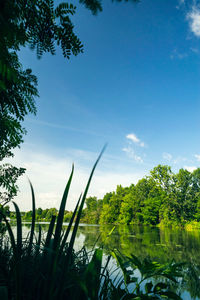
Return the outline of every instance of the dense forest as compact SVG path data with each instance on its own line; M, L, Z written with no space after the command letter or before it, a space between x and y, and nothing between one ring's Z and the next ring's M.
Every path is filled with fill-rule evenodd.
M105 195L102 200L98 200L94 197L87 199L86 205L88 205L84 211L83 221L84 220L89 223L112 224L147 224L156 225L161 223L166 225L173 224L177 225L200 220L200 167L191 173L185 169L180 169L178 173L174 174L169 166L163 165L158 165L151 171L149 175L138 181L136 185L133 184L129 187L117 186L116 191Z
M170 167L166 165L157 165L150 173L150 175L143 178L136 184L132 184L128 187L117 186L116 191L108 193L101 200L96 197L90 197L86 199L86 206L82 213L81 222L85 223L102 224L140 224L155 225L159 224L168 225L172 224L177 225L189 223L193 221L200 221L200 167L191 173L185 169L180 169L178 173L173 173ZM36 219L39 221L50 221L52 215L56 215L58 211L54 208L43 210L40 208L36 210ZM73 212L65 211L64 220L67 223ZM25 220L31 219L32 211L24 213L23 218Z

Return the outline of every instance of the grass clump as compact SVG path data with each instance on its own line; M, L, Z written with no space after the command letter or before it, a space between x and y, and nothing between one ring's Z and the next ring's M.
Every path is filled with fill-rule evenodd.
M134 256L125 259L116 250L103 261L103 247L94 250L90 253L84 248L78 252L74 252L74 244L82 211L90 183L97 164L103 152L102 150L93 168L84 192L79 199L68 226L64 233L62 227L66 203L74 171L73 167L62 198L57 218L53 215L45 238L42 235L41 227L39 227L39 233L35 235L35 199L34 192L31 182L30 184L32 196L32 218L31 229L29 234L24 240L22 232L21 214L16 203L14 203L17 221L17 233L15 237L11 227L5 215L1 213L2 219L4 220L8 234L1 237L0 242L0 299L5 300L39 300L90 299L92 300L103 299L181 299L171 288L170 282L176 282L176 278L180 276L180 266L172 263L166 266L162 266L158 264L146 261L142 262ZM109 264L111 259L111 255L115 258L120 268L120 276L113 276L110 271ZM142 278L135 278L134 273L136 267L140 272ZM165 279L165 282L157 280L161 277ZM69 240L70 231L73 231Z

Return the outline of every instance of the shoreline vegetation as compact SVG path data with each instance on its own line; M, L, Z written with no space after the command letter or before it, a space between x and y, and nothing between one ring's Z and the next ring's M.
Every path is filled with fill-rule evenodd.
M97 197L87 197L85 203L85 207L82 212L80 222L88 224L98 224L103 225L107 224L120 225L129 225L133 224L140 225L161 226L181 227L187 230L200 229L200 167L191 173L185 169L180 169L178 173L173 173L170 166L164 165L157 165L150 173L150 175L143 178L136 184L132 184L128 187L117 186L116 191L107 193L104 195L103 199L97 199ZM55 208L45 209L38 208L36 211L36 221L43 221L50 222L52 215L57 215L59 211ZM32 211L22 212L22 221L30 221L32 216ZM63 222L69 222L73 214L73 211L65 211ZM15 213L10 212L10 219L16 219Z
M172 299L181 300L178 289L178 280L183 277L182 272L185 264L171 261L166 264L161 264L146 258L143 261L136 257L133 253L128 257L123 256L118 249L113 249L107 257L103 260L103 245L99 247L94 247L93 251L88 252L84 246L80 252L75 252L74 248L74 244L84 204L92 176L98 162L102 154L101 153L94 166L82 197L80 196L75 209L69 222L67 229L63 232L63 226L65 207L73 175L73 168L63 195L57 216L52 215L45 238L40 225L38 235L35 234L36 212L34 191L30 182L32 197L32 204L31 225L30 232L24 240L22 232L22 218L17 204L13 202L15 210L17 225L16 239L6 215L2 212L0 213L1 221L5 221L5 230L7 230L9 238L4 234L0 235L0 266L4 266L0 270L0 298L6 300L11 300L33 299L37 300L44 299L50 300L79 299L87 300L108 299L114 300L119 299ZM110 259L114 259L120 271L115 275L109 268ZM105 237L108 239L113 230ZM135 271L140 274L136 277ZM68 235L72 229L71 237Z

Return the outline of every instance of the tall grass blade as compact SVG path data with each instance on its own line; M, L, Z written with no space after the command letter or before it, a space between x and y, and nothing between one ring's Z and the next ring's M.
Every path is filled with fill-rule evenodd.
M82 195L81 194L77 203L74 211L69 223L66 231L63 238L59 251L59 254L61 254L63 250L65 245L70 231L75 217L77 210L78 209L81 198Z
M13 232L9 223L8 220L7 220L5 215L0 211L0 215L1 215L6 224L6 225L10 239L11 245L13 252L14 258L16 261L17 257L17 253L15 240Z
M32 185L29 179L30 188L31 186L32 202L32 218L31 229L29 243L28 250L28 254L29 256L32 248L33 242L34 233L35 225L35 199L34 190Z
M36 244L36 258L38 256L40 249L41 242L42 232L41 227L39 224L39 229L38 238Z
M89 299L98 299L98 293L100 288L101 268L102 264L103 250L101 249L96 249L92 258L85 272L84 277L84 284L86 288L88 295L87 295Z
M111 259L111 255L110 254L107 258L107 260L105 265L101 274L101 279L102 279L108 267L109 263Z
M58 215L57 221L54 238L53 241L53 245L52 249L53 251L52 253L53 255L51 259L49 272L48 277L48 281L51 287L51 288L47 290L47 295L52 295L53 293L53 287L50 283L52 280L55 281L56 271L58 266L59 248L61 240L61 236L62 230L63 220L65 208L66 203L70 187L73 175L74 170L74 166L73 164L72 169L69 179L65 188L63 196L61 202Z
M13 202L15 209L16 213L17 225L17 252L18 260L21 256L22 250L22 231L21 216L19 209L16 203L14 202Z
M107 258L107 260L105 266L103 268L103 272L102 270L100 279L101 287L99 295L99 299L103 299L103 293L108 290L107 288L110 280L109 279L106 273L108 273L108 266L111 259L111 255L110 254Z
M54 250L58 248L60 241L61 232L62 230L63 220L65 208L66 203L70 187L73 175L74 169L74 164L72 167L72 170L68 181L64 192L60 206L59 212L58 214L56 227L55 232L53 247Z
M39 229L37 242L36 245L40 247L41 242L42 230L41 225L39 225Z
M95 163L92 170L86 186L81 202L80 206L75 223L75 225L72 234L71 239L69 245L67 256L67 265L70 261L70 259L72 252L73 248L75 239L77 233L78 227L80 220L82 211L85 201L90 184L93 174L99 161L105 150L106 146L107 145L105 145L102 150Z
M43 287L43 292L41 298L41 299L45 299L49 300L49 296L51 285L50 287L51 281L51 277L53 262L52 258L53 258L52 254L53 254L52 244L53 234L56 217L56 216L53 215L50 222L48 231L44 247L43 252L43 261L42 266L44 269L44 271L47 275L45 283Z
M21 300L21 295L22 291L21 286L21 271L20 267L21 263L22 247L22 232L21 215L19 209L16 203L14 201L13 203L15 208L17 221L17 239L16 252L15 271L15 277L16 295L16 300Z
M53 234L54 227L56 218L56 216L52 216L51 221L49 225L48 233L47 234L45 243L44 248L44 253L45 255L46 251L49 247Z

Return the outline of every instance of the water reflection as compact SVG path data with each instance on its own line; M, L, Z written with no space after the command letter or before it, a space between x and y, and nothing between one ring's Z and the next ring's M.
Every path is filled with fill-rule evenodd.
M144 259L146 256L161 263L166 263L171 261L172 259L176 262L186 262L184 278L180 282L179 288L184 299L200 299L200 231L189 231L189 232L179 229L157 228L143 226L116 226L115 229L109 237L112 226L100 226L80 225L76 239L75 249L79 250L84 244L88 250L93 248L95 244L98 246L104 245L105 253L109 253L110 250L119 249L123 255L129 256L132 254L136 255L140 259ZM30 230L30 224L23 224L23 232L25 236ZM48 228L48 224L41 224L43 232L46 232ZM39 224L36 227L36 232L38 232Z
M158 228L135 226L117 226L111 236L107 237L113 226L101 226L96 228L86 227L80 227L79 231L85 235L85 245L89 248L94 244L98 235L101 235L96 245L104 245L107 252L115 248L119 249L123 254L129 256L132 254L136 255L140 259L144 259L146 256L161 263L166 263L172 260L176 262L186 262L185 271L185 275L179 286L183 299L200 299L200 231L190 231L188 232L180 229Z

